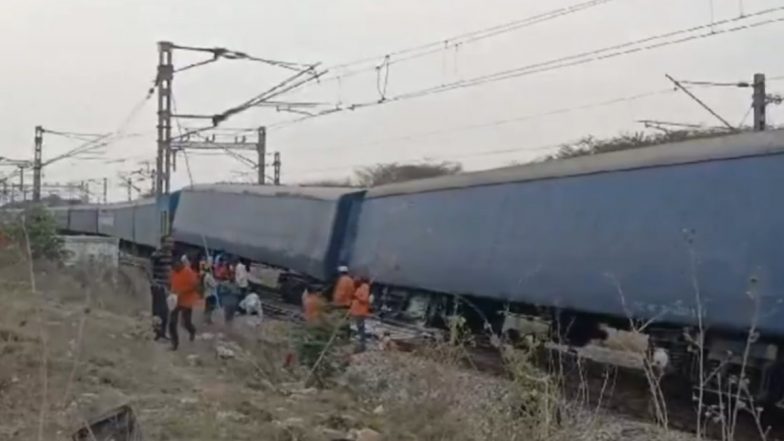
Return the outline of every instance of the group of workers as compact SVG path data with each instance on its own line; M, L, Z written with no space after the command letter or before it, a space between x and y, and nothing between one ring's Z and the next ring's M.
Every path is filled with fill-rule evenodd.
M196 329L193 323L193 310L204 298L205 310L205 321L212 324L212 313L219 307L223 308L226 323L230 324L248 292L249 284L247 267L242 261L219 257L214 260L208 256L202 257L194 267L185 253L180 259L172 261L173 249L173 241L168 237L162 241L162 246L152 254L152 274L151 287L155 340L170 340L172 349L177 350L179 346L179 336L178 329L181 316L183 326L188 333L191 341L195 339Z
M177 350L180 342L178 330L180 319L192 342L196 336L196 329L193 323L193 310L204 298L205 323L212 324L212 312L219 308L223 309L225 322L230 325L236 313L248 304L249 290L248 268L243 261L219 255L213 260L210 256L203 256L196 265L192 265L186 254L172 262L173 242L170 237L165 237L161 247L152 254L152 274L151 287L155 340L170 340L172 349ZM327 312L338 311L342 320L350 319L355 323L359 340L359 351L365 351L367 339L365 320L370 316L371 300L369 279L361 276L352 277L346 266L339 266L338 275L331 293L331 303L319 287L315 285L308 286L302 297L302 305L307 325L322 323Z
M342 319L350 318L355 324L359 341L359 350L363 352L366 348L367 336L365 325L366 318L370 316L371 303L370 282L367 278L360 276L352 277L346 266L339 266L338 271L338 277L334 285L331 295L331 305L327 306L328 304L324 295L318 287L314 285L309 286L303 294L302 305L306 322L311 325L318 324L323 321L325 315L330 309L342 312Z

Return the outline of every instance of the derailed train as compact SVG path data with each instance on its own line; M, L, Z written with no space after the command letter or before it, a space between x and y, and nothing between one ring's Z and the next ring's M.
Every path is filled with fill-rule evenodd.
M752 372L750 389L758 399L776 403L784 397L784 214L777 191L784 186L784 131L771 131L725 136L377 187L362 192L355 189L232 185L197 185L174 193L166 202L177 242L217 249L319 280L328 280L340 263L371 277L379 291L380 310L392 317L407 317L430 325L459 310L474 322L518 338L533 323L547 323L555 333L578 345L600 335L599 322L623 328L644 322L654 345L667 352L668 370L695 377L695 352L704 351L707 369L719 369L730 376L746 364L746 372ZM127 204L73 207L56 215L63 229L79 233L112 235L142 247L156 246L161 224L154 201L139 201Z

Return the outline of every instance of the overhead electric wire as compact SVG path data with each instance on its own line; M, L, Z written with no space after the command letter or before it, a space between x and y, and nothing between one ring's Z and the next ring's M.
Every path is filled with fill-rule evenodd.
M286 79L262 93L248 100L237 106L228 109L221 113L217 114L212 117L212 125L190 130L179 135L171 140L178 140L186 138L191 135L214 129L222 122L236 114L258 105L263 102L281 95L295 89L308 82L318 78L327 71L315 72L316 64ZM312 74L307 78L299 78L303 75L308 73Z
M287 69L298 71L312 65L307 63L301 63L276 60L253 56L243 52L217 47L210 48L206 47L187 46L172 44L171 48L182 50L212 53L214 57L213 61L220 58L231 59L242 59L259 62ZM195 65L208 64L205 62L201 62L185 67L196 67Z
M679 80L679 82L685 85L693 86L720 87L750 87L751 85L748 81L726 82L702 81L683 80Z
M440 135L487 128L523 122L545 117L608 106L616 104L631 102L652 97L675 93L675 87L663 89L631 95L627 95L601 101L583 104L578 106L565 107L539 113L535 113L459 126L456 126L424 132L417 133L350 145L338 144L327 148L331 151L337 148L348 148L365 147L393 142L420 139Z
M626 55L634 53L687 42L766 25L784 21L784 16L759 22L726 29L709 29L713 27L736 22L777 12L784 11L784 6L770 8L740 17L723 20L709 24L701 25L657 35L567 56L476 77L400 95L391 99L402 99L418 97L443 92L457 88L468 87L543 72L549 71ZM641 46L642 44L708 29L708 32L667 41ZM618 49L630 48L623 51Z
M122 121L118 128L111 132L97 137L82 144L60 155L58 155L46 161L42 162L42 167L46 166L58 161L75 156L82 153L87 153L108 145L120 138L127 127L138 114L152 95L151 89L140 102L136 103L128 114ZM6 175L1 179L9 179L17 175L18 169Z
M123 120L116 130L107 133L66 152L42 163L42 167L57 161L83 153L89 152L101 147L104 147L109 145L120 137L140 111L152 95L148 92L145 97L133 107L127 116Z
M464 130L470 130L495 126L529 120L537 118L591 109L653 97L674 93L676 88L670 88L621 97L598 102L558 109L546 112L518 117L501 119L481 123L455 127L417 134L386 139L374 142L358 144L350 147L365 146L397 141L415 139ZM445 155L444 159L491 155L523 151L533 151L551 149L562 144L531 147L519 147L480 151L458 155ZM347 165L342 166L300 170L305 173L346 169ZM347 167L352 168L371 164L359 164ZM423 157L416 160L421 160L429 157Z
M259 167L253 161L238 153L233 151L226 147L221 147L225 152L239 161L251 166L252 167ZM193 185L193 180L191 174L190 167L186 150L184 147L182 150L186 161L186 165L190 180L191 180L191 185ZM174 118L179 133L178 138L181 137L184 130L181 125L178 118ZM176 114L177 109L176 101L173 95L171 96L172 104L172 108ZM206 143L209 141L205 139Z
M359 59L330 66L328 70L335 71L351 66L370 63L377 63L381 60L389 59L390 65L440 52L505 33L515 31L519 29L565 16L608 3L616 0L591 0L564 7L559 8L505 23L453 36L427 43L382 54L377 56L365 57ZM322 82L349 77L362 72L374 70L376 65L341 73L322 79Z
M578 65L629 55L635 53L683 43L772 24L784 21L784 16L758 22L736 26L730 28L710 30L711 24L707 24L669 32L610 46L536 63L472 78L401 94L385 99L347 105L313 115L280 122L267 126L271 128L281 128L319 117L347 110L353 110L441 93L461 88L472 87L544 72L550 72ZM777 12L784 11L784 6L758 11L744 16L714 22L712 26L720 26ZM708 32L687 36L673 40L667 40L641 46L643 44L691 33L709 28Z

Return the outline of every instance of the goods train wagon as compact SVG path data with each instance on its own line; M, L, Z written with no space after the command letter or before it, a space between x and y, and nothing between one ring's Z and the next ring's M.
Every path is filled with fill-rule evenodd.
M322 280L331 277L338 263L338 257L350 211L361 200L361 193L351 189L306 187L259 186L236 184L219 184L215 185L198 185L186 188L180 192L173 224L173 234L176 241L210 249L223 251L269 265L299 272Z
M98 205L73 205L68 208L68 229L69 231L95 235L99 234L98 225Z
M777 342L784 341L784 212L778 190L784 187L784 131L770 131L699 140L378 187L368 191L361 207L357 226L349 235L351 267L368 272L377 282L394 287L418 288L437 293L463 294L503 304L522 304L603 317L654 319L660 324L697 326L696 301L698 294L705 324L714 335L731 336L710 340L712 354L736 348L755 319L755 327L763 336L755 350L760 365L779 359Z
M109 204L99 206L98 224L99 234L109 236L120 238L122 241L134 242L134 219L133 214L135 203L133 202Z
M353 267L368 268L376 279L387 284L416 287L443 292L481 295L508 302L521 302L614 315L632 313L641 318L652 318L679 323L692 323L693 316L687 311L694 303L690 251L692 247L700 260L696 270L711 325L738 330L746 329L750 322L747 292L751 275L759 280L756 289L767 306L778 305L784 293L784 215L776 189L784 185L784 133L779 131L702 140L464 175L380 187L368 191L361 212L350 261ZM784 310L779 314L761 316L759 329L784 338ZM624 294L625 311L618 285Z

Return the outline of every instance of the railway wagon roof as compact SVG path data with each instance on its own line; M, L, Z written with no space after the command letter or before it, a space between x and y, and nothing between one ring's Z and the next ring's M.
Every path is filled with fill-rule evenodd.
M784 130L769 130L771 131L751 132L670 143L600 154L507 167L492 170L466 173L385 185L369 189L366 194L366 198L374 198L397 195L422 193L443 190L582 175L707 161L784 152Z
M183 188L182 192L195 191L203 191L221 193L225 193L244 194L262 196L284 196L323 200L336 200L344 195L360 191L359 189L343 187L313 187L291 186L257 185L245 184L199 184Z

